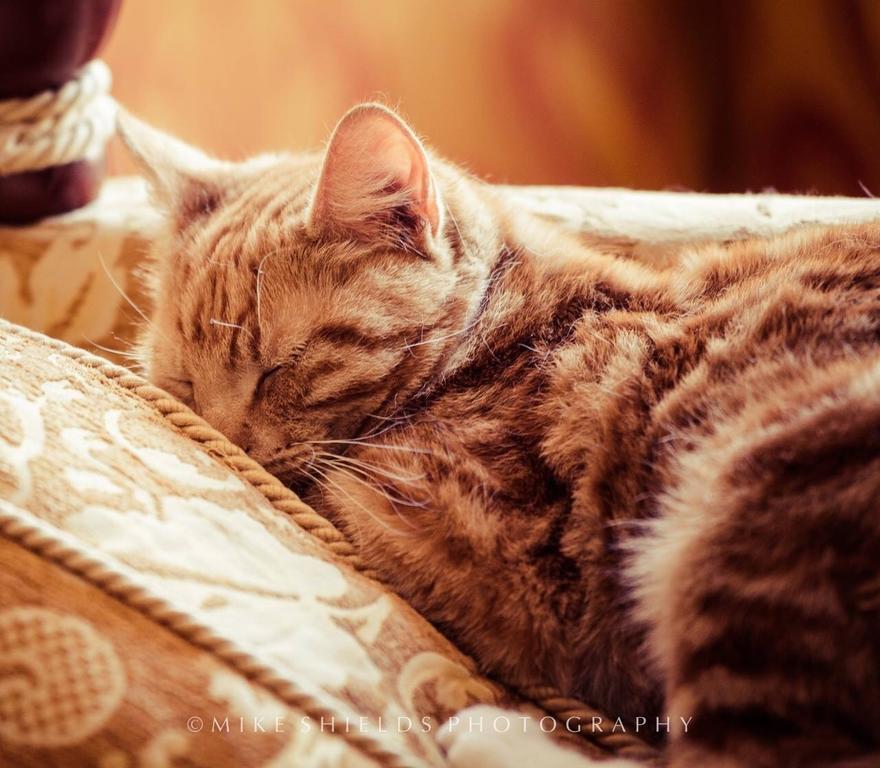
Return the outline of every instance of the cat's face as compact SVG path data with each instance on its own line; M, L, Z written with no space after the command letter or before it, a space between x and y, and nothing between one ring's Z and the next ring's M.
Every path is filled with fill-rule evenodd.
M263 157L238 165L215 161L129 118L123 124L128 142L151 171L158 196L167 203L174 226L166 252L159 257L153 274L154 312L142 343L149 379L185 402L271 470L293 482L302 481L311 452L345 445L340 442L381 427L381 419L420 384L442 351L441 342L458 318L451 253L443 233L443 207L424 150L410 130L391 112L374 104L352 110L339 124L323 156Z

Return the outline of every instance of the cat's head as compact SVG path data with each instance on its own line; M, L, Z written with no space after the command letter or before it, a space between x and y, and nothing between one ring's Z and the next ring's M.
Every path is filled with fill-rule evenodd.
M471 284L456 265L462 244L453 230L433 162L413 132L397 115L381 105L369 104L352 109L338 124L324 153L263 156L241 163L220 162L125 115L120 122L124 138L151 177L155 197L168 210L169 236L151 274L153 313L141 345L148 379L182 400L272 470L293 480L315 446L324 449L374 429L438 367L452 337L464 326L475 302Z

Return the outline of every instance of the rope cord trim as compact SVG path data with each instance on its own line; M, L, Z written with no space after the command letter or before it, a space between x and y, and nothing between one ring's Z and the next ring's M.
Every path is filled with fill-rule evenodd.
M109 94L112 79L109 68L102 60L94 59L78 70L74 77L57 90L47 90L30 97L0 100L0 175L31 171L64 164L83 159L96 159L102 152L106 143L115 131L117 105Z
M377 572L366 565L354 546L338 528L303 502L276 478L188 408L163 390L148 383L141 377L122 367L89 352L23 327L12 324L0 318L0 329L46 346L66 357L95 370L151 405L184 435L196 442L241 478L253 486L278 510L291 518L294 523L323 543L337 558L385 589L391 588L382 581ZM540 686L518 691L521 695L558 720L574 719L592 724L594 716L607 723L614 721L598 710L578 700L566 697L552 687ZM656 750L639 737L629 733L605 731L595 733L581 730L582 737L611 753L638 760L651 760L657 757Z

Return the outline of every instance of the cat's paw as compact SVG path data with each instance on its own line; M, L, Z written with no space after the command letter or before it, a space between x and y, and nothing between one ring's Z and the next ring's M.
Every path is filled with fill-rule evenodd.
M595 762L576 752L563 748L542 732L534 719L523 714L485 705L479 705L461 711L442 726L437 736L438 741L445 752L451 768L548 768L584 768L608 764Z

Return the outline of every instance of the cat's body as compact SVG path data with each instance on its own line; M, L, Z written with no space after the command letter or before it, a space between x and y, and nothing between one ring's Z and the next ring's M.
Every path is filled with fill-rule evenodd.
M343 120L326 157L260 161L239 170L208 164L159 181L175 191L178 229L173 256L159 266L155 328L146 342L150 377L190 403L343 527L390 584L494 674L519 688L547 682L627 720L640 715L693 719L674 735L668 757L673 765L820 766L880 750L875 716L880 704L880 225L801 231L777 239L695 247L661 268L587 246L559 228L510 209L498 192L426 156L414 136L384 109L367 106Z
M693 718L691 739L750 751L749 737L764 728L779 735L781 765L799 765L785 728L802 732L807 755L818 732L829 745L832 712L849 727L843 738L870 744L878 735L880 624L876 613L859 612L859 590L880 574L880 227L804 232L774 240L695 249L679 268L663 273L580 250L571 241L554 242L564 253L533 250L536 242L510 241L499 251L481 315L456 346L459 362L398 408L399 426L379 426L381 447L353 447L347 454L402 478L374 477L377 493L346 473L334 477L345 493L311 492L308 500L337 519L396 589L503 680L524 686L548 681L632 724L636 715ZM667 700L663 683L681 675L681 687ZM426 452L388 451L390 445Z

